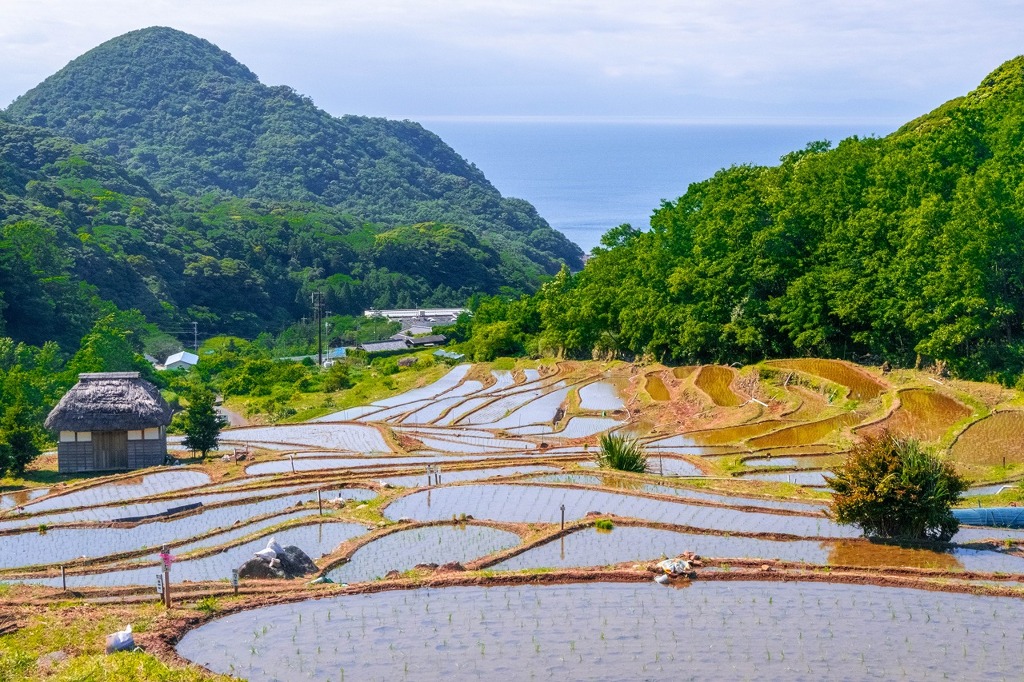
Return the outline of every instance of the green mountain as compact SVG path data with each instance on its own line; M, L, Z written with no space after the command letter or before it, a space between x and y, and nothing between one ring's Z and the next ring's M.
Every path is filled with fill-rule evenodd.
M193 198L159 193L148 181L92 147L61 138L44 129L21 126L0 118L0 335L38 346L51 339L73 349L95 320L115 306L123 310L135 308L163 328L171 329L198 321L206 332L232 333L252 337L264 331L278 331L309 312L309 295L315 288L325 292L328 309L337 314L359 314L369 306L457 305L481 290L495 294L504 288L527 291L537 286L536 267L528 268L467 228L436 222L394 227L364 223L337 209L320 205L208 196Z
M413 122L354 116L333 117L290 88L263 86L252 72L210 42L169 28L151 28L124 34L89 51L12 103L6 113L16 123L45 127L117 159L161 190L175 190L197 196L214 193L264 201L319 203L385 226L434 222L458 225L472 230L520 268L555 274L563 261L574 269L581 266L582 251L547 224L527 201L502 197L477 168L463 159L435 135Z
M933 359L962 376L1015 381L1024 369L1024 65L1023 56L1004 64L968 95L949 102L886 137L813 143L771 167L740 166L722 170L710 179L691 185L682 197L657 209L649 234L623 226L604 235L604 248L577 274L562 273L534 297L512 302L493 300L480 305L471 330L474 352L480 357L515 351L558 351L587 358L594 352L649 357L680 362L728 362L797 355L886 359L903 366Z

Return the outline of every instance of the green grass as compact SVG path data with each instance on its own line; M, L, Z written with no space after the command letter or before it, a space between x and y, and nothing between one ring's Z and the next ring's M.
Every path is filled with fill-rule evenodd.
M601 436L599 449L596 455L597 462L600 467L635 473L645 473L647 465L647 456L638 442L616 434L606 434Z

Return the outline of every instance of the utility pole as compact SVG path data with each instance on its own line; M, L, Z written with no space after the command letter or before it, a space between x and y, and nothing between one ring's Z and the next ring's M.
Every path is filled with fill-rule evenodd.
M321 322L323 315L323 308L324 300L322 291L318 290L312 292L311 299L313 310L314 321L317 327L318 345L318 366L323 367L323 326Z
M193 321L194 343L194 349L197 353L198 349L198 323L195 321Z

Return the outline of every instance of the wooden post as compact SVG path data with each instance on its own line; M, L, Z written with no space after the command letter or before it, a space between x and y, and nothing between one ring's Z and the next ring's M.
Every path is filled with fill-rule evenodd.
M291 466L292 473L295 473L294 457L293 455L289 455Z
M60 566L62 585L62 589L65 593L67 591L66 584L66 580L65 569L64 564Z
M322 516L323 514L322 499L321 492L318 488L317 493L318 507L319 511L319 515Z
M169 579L169 567L165 563L163 570L163 598L164 604L167 609L171 608L170 584Z
M561 503L560 507L561 513L561 529L563 529L564 531L565 515L565 505Z
M234 594L236 597L238 594L239 584L239 580L238 569L232 569L231 581L232 583Z
M162 564L163 580L163 598L164 604L167 609L171 609L171 601L170 586L169 571L172 558L168 547L165 545L161 547L160 554Z

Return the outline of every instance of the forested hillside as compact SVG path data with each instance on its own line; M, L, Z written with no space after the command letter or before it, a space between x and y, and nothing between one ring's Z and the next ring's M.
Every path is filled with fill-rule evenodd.
M51 339L72 350L98 317L116 308L140 310L150 321L164 328L198 320L204 330L253 337L263 331L278 331L309 312L309 294L315 287L325 291L327 308L337 314L359 314L369 306L461 305L474 291L496 293L504 287L527 292L537 287L539 269L510 258L466 228L436 222L394 227L365 223L337 209L319 205L210 196L191 198L161 194L142 177L92 149L44 131L0 121L0 335L37 346Z
M777 167L738 166L724 170L656 210L649 234L624 226L608 232L596 257L577 275L564 272L535 296L516 301L490 300L478 305L476 319L459 330L480 358L500 353L556 351L579 357L601 352L653 357L673 362L746 362L772 356L811 355L852 358L868 355L908 366L920 359L944 363L958 375L1015 381L1024 365L1024 57L1002 65L968 96L951 101L882 139L846 139L833 148L823 141L786 156Z
M196 196L214 193L261 200L318 203L384 226L437 222L459 225L488 240L512 269L555 274L563 261L573 268L581 266L582 251L548 226L527 201L502 197L480 172L437 137L414 122L352 116L334 118L286 86L268 87L227 53L201 38L167 28L149 28L122 35L86 53L15 101L6 112L16 122L45 127L115 158L162 189L181 191Z

